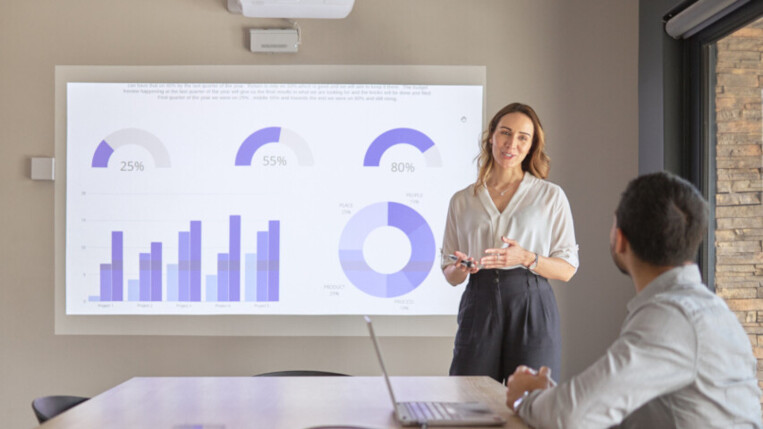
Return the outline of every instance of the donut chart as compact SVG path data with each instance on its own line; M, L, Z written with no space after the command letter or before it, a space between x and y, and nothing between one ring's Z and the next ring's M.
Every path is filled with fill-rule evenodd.
M431 229L424 218L415 210L405 205L394 202L380 202L365 207L357 212L346 224L339 241L339 258L343 271L352 284L363 292L376 297L390 298L403 295L416 289L427 277L433 265L435 257L435 240ZM364 259L363 250L364 240L373 230L387 226L397 228L407 236L411 245L411 255L406 265L397 273L385 274L374 271Z

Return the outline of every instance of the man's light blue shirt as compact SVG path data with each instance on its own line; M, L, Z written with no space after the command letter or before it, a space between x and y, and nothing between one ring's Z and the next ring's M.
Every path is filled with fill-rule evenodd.
M519 416L535 428L608 428L622 423L622 427L661 428L694 428L707 427L730 428L761 428L760 392L756 375L756 364L750 342L740 323L723 300L708 290L702 283L698 267L694 264L675 268L660 275L627 304L628 313L618 338L598 361L568 382L553 388L531 392L518 409Z

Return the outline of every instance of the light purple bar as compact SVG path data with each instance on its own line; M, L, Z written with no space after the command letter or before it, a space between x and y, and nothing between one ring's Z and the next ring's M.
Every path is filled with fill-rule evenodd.
M189 301L200 302L201 300L201 280L202 276L201 271L201 221L190 221L190 257L189 268L190 272L189 287Z
M151 301L162 301L162 242L151 242L151 264L150 268L151 272Z
M268 255L268 301L279 301L279 287L280 243L280 221L269 221Z
M190 248L189 250L190 233L185 231L179 232L178 247L178 279L179 301L190 301Z
M224 253L220 253L218 256L218 263L217 276L218 282L217 284L218 288L218 292L217 297L219 302L225 302L229 301L229 289L228 262L228 255Z
M134 279L128 279L127 283L128 287L128 301L140 301L140 293L139 289L140 289L139 281Z
M112 242L111 283L111 301L123 301L123 292L124 288L123 281L123 231L112 231Z
M151 301L151 279L150 275L151 265L150 253L139 253L139 283L140 293L139 297L140 301Z
M168 302L178 302L178 264L167 264L166 269L167 298Z
M228 264L229 282L229 301L240 301L241 291L240 279L241 277L241 215L230 215L229 244L229 260Z
M250 302L256 301L257 269L257 255L252 253L248 253L244 255L245 289L245 301Z
M100 298L99 296L91 295L89 296L88 297L88 302L100 302Z
M217 275L206 275L206 302L217 302Z
M100 264L100 297L99 301L103 302L107 301L111 301L111 295L112 289L111 285L112 277L112 269L111 264Z
M261 302L268 301L268 231L257 231L257 269L256 300Z

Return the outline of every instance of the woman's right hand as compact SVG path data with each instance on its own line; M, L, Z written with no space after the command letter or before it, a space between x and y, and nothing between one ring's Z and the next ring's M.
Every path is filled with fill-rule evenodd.
M472 257L470 257L464 253L459 251L455 251L454 254L458 259L455 262L455 267L460 271L466 274L471 274L475 273L479 271L478 261L477 261ZM467 264L463 264L462 261L467 261L471 263L468 267Z
M457 258L454 263L449 264L445 266L443 271L447 281L453 286L456 286L462 283L467 279L468 275L478 272L480 268L477 266L477 261L460 251L455 251L454 254ZM471 266L467 267L462 261L471 261Z

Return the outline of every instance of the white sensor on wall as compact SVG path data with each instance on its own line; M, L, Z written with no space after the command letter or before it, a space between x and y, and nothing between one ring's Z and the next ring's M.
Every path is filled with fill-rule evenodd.
M297 52L299 41L298 29L250 29L250 51L255 52L280 53L292 53Z
M307 18L338 19L345 18L350 12L354 4L354 0L227 0L227 7L230 12L234 13L241 14L247 17L268 18Z
M31 157L31 180L40 180L53 181L55 178L55 159L50 157Z

